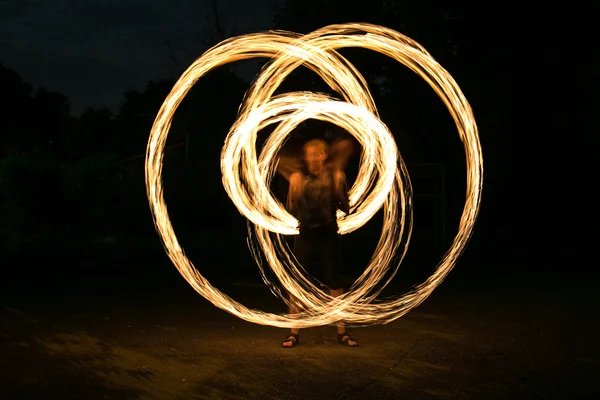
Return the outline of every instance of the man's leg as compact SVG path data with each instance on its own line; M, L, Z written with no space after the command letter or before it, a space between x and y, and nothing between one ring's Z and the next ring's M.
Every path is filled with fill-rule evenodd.
M291 328L290 335L282 343L282 347L287 348L293 347L297 344L298 340L299 330L298 328ZM290 295L289 300L289 314L292 315L299 313L299 309L293 298Z
M333 297L339 297L344 293L343 286L340 280L341 259L340 236L336 233L330 237L329 243L324 242L326 247L322 248L323 254L323 259L326 263L325 267L326 271L327 283L330 288L338 288L336 289L330 289L330 295ZM342 343L350 347L358 346L358 342L352 338L346 333L344 320L341 320L336 323L338 337Z
M310 244L304 236L297 236L294 241L294 254L299 263L304 267L310 260L310 250L311 252ZM287 348L295 347L298 343L299 339L299 328L291 328L289 336L282 343L282 347ZM300 312L297 302L296 303L291 295L289 298L289 313L291 316Z
M346 332L345 328L345 324L343 320L337 321L337 332L338 336L343 334L343 336L339 338L342 342L346 341L346 345L353 347L357 346L358 342L352 338ZM334 290L330 290L330 295L333 297L339 297L344 293L343 288Z

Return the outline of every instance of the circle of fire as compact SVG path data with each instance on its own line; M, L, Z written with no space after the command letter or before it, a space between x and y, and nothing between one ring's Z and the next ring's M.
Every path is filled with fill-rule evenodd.
M391 29L371 24L343 24L327 26L304 36L288 32L271 32L241 36L229 39L208 50L183 73L161 107L151 130L146 155L146 189L154 222L168 255L187 282L200 294L218 307L247 321L265 325L303 328L334 323L339 320L356 325L387 323L399 318L424 301L449 273L468 242L479 210L483 176L483 162L476 124L469 104L451 75L437 63L425 49L413 40ZM248 308L217 290L197 271L180 246L168 216L162 188L162 162L166 140L175 110L196 81L213 68L231 62L256 57L270 57L272 61L255 80L225 141L221 157L223 185L237 208L253 225L250 235L253 251L262 250L269 265L287 291L305 311L292 315L268 313ZM351 63L335 50L345 47L359 47L374 50L395 59L420 75L434 90L446 105L455 122L467 158L467 193L458 231L450 247L430 277L403 296L383 302L376 302L375 298L395 274L406 251L412 227L412 190L406 167L399 154L392 136L378 117L377 110L364 79ZM339 233L345 234L360 228L382 207L384 213L382 235L369 264L347 293L333 299L304 277L297 262L282 239L282 235L297 234L297 222L271 194L267 183L272 177L275 167L273 161L288 134L301 122L310 118L321 119L338 125L352 134L363 147L358 177L349 192L350 205L355 211L347 217L338 212ZM272 96L276 89L291 71L301 65L306 66L321 76L346 101L341 101L319 94L301 92ZM257 160L255 147L257 131L272 123L280 123L267 140ZM396 253L401 258L385 282L381 283ZM258 256L254 253L264 278L266 277Z

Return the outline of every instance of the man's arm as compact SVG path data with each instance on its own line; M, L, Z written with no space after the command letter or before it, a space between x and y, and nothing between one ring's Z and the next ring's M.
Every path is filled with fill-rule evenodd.
M302 171L303 164L299 157L289 154L284 154L280 153L278 157L276 172L282 176L291 183L291 177L296 173L300 173L301 169Z
M304 180L302 174L298 172L290 174L289 181L289 188L288 192L286 208L292 215L296 216L297 208L297 204L302 194L303 188L303 182Z
M355 143L350 139L345 138L343 139L338 139L331 143L329 147L329 153L328 162L333 171L334 170L345 171L351 157L354 153L355 147Z
M336 190L336 196L339 209L347 215L350 213L350 212L347 183L345 174L340 170L334 170L334 183Z

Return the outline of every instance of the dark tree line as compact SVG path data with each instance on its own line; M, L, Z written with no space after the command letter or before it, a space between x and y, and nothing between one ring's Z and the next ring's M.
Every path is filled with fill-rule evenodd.
M157 111L174 84L174 80L150 82L142 90L125 92L118 110L90 109L76 117L71 115L68 99L64 95L41 88L37 89L21 79L17 72L1 66L0 80L6 98L12 99L3 111L4 128L0 138L0 241L5 247L26 246L32 243L67 241L89 242L124 238L139 241L144 237L156 238L145 194L143 165L146 142ZM490 80L478 65L494 66L490 60L496 53L490 49L479 51L484 40L481 17L470 7L450 7L447 3L434 1L421 5L375 0L366 3L355 1L287 0L275 14L276 28L305 33L332 23L360 21L382 24L407 34L423 44L437 60L453 74L471 101L477 117L482 116L482 142L490 146L499 145L498 137L503 127L487 123L488 111L504 101L481 93L484 87L501 87L508 77L497 74ZM201 225L217 219L223 232L240 224L239 215L222 189L219 165L219 156L224 138L234 120L248 84L230 68L221 68L211 72L197 83L178 109L169 136L165 161L165 195L176 231L201 231ZM454 233L464 196L464 154L453 121L436 95L420 78L403 66L383 56L364 50L347 49L341 51L364 75L372 89L382 118L395 135L402 153L408 163L438 162L446 164L450 208L448 229ZM289 77L280 90L328 90L313 72L301 68Z
M1 242L8 247L39 242L102 240L117 235L145 234L153 231L145 195L143 172L143 158L148 135L156 113L173 85L173 81L151 82L141 91L126 92L120 108L114 113L107 109L90 109L77 117L71 116L67 97L41 88L35 90L14 71L1 66L0 75L6 96L16 98L5 111L6 127L1 137L0 178L1 191L0 214L3 222L0 227ZM245 91L245 82L227 70L213 72L195 87L179 109L169 136L166 163L167 185L175 186L179 196L195 200L204 198L197 194L218 183L218 156L221 144ZM185 167L198 173L196 179L184 184L182 172L185 168L176 168L178 162L185 163L186 140L189 148L194 147L196 159ZM206 93L226 92L228 96L215 97ZM194 209L204 208L207 204L197 204ZM188 171L185 178L195 175ZM171 160L175 166L169 169Z

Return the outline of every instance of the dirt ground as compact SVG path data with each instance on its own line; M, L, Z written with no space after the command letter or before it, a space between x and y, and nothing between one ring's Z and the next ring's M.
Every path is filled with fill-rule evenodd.
M597 376L600 371L600 331L596 309L598 296L592 297L583 292L531 291L502 289L470 291L452 289L451 285L439 289L421 306L392 324L351 330L360 343L359 348L346 348L335 343L335 328L319 327L301 331L301 345L293 349L281 349L280 344L286 332L279 329L246 323L216 308L184 285L170 292L148 288L143 292L127 291L127 285L90 290L81 281L77 290L55 283L43 293L32 287L15 288L3 301L0 317L0 398L11 399L347 399L568 399L600 398ZM249 299L277 311L280 306L265 288L241 285L234 289L239 300Z

